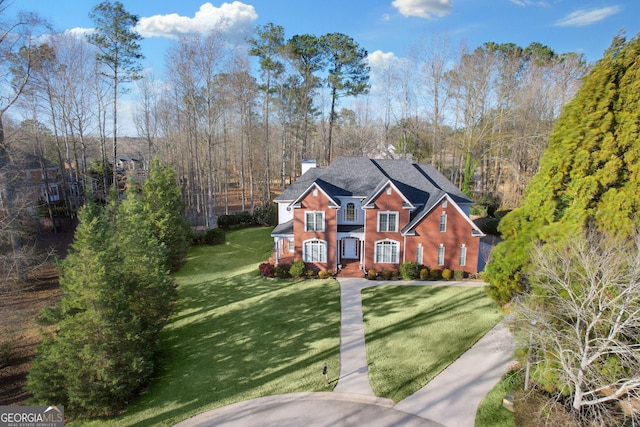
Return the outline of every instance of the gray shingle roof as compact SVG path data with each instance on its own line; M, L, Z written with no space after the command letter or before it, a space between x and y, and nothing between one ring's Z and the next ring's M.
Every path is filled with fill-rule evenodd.
M420 165L409 160L397 159L376 160L363 157L340 157L328 167L310 169L275 199L276 203L297 200L315 181L331 197L335 200L340 196L347 196L360 197L367 199L373 195L380 186L388 181L392 182L414 206L422 206L418 211L422 211L442 197L443 192L447 193L457 204L473 203L458 188L432 166L428 165Z

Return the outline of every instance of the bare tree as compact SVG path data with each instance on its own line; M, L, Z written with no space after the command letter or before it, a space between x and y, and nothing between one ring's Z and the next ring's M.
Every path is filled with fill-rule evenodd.
M20 12L14 20L7 19L7 6L4 0L0 0L0 232L0 244L3 254L8 254L12 268L19 278L24 275L27 258L23 244L23 231L21 226L26 208L17 196L16 185L23 181L20 177L20 153L12 145L12 139L5 136L4 122L5 114L21 97L31 77L34 58L33 49L42 30L47 28L44 21L35 15ZM7 274L3 267L3 275Z
M535 246L533 257L533 266L529 276L533 293L516 305L518 337L521 348L529 349L528 360L531 365L531 377L534 384L557 398L568 395L570 405L578 419L593 422L597 425L620 425L614 414L622 408L624 413L636 422L640 421L640 413L631 406L640 396L640 233L633 239L622 242L592 231L572 238L561 243Z

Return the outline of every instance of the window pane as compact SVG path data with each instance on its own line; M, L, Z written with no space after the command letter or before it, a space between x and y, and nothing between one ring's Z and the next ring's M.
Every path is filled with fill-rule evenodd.
M393 232L397 231L396 229L397 215L394 213L390 213L388 223L389 223L389 227L388 231L393 231Z
M460 266L465 266L466 264L466 253L467 249L466 246L461 246L460 250L459 263Z
M304 243L304 253L303 260L306 262L326 262L326 245L324 241L312 240Z
M446 213L443 212L441 215L440 220L440 232L445 232L446 230L446 226L447 218Z
M355 221L356 217L355 216L355 207L354 203L348 203L346 207L345 220L348 221Z
M388 241L385 241L376 243L376 252L375 263L398 263L398 245L396 242Z
M438 249L438 258L437 262L439 266L445 265L444 264L444 258L445 250L444 246L440 246Z
M387 231L387 214L380 214L379 217L379 231Z

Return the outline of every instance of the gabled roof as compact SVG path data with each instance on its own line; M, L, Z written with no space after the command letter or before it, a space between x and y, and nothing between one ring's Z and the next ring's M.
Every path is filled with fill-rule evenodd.
M473 203L452 183L432 166L418 164L409 160L399 159L376 160L363 157L340 157L328 167L310 169L274 200L280 203L291 203L297 200L309 190L314 182L326 193L329 198L339 204L339 197L359 197L368 201L377 194L384 185L391 183L401 194L407 202L414 207L420 207L420 211L433 206L445 193L457 204L469 204Z
M435 197L430 198L430 203L424 206L412 216L411 221L400 231L404 235L414 235L414 229L422 219L445 199L453 201L453 205L462 215L471 226L473 235L484 236L484 234L470 218L461 211L459 206L448 193L441 191L439 197Z

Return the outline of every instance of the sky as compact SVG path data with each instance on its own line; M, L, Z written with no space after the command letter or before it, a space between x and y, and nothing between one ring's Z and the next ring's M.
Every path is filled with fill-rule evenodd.
M629 39L640 32L640 1L636 0L243 0L239 1L167 0L120 0L126 10L139 18L137 30L145 39L140 43L145 58L141 64L157 78L162 76L166 68L165 52L178 35L193 32L205 32L222 21L228 40L242 43L255 27L273 23L284 27L286 38L307 33L318 36L338 31L351 37L368 52L372 75L388 61L408 56L411 50L421 44L426 47L434 37L447 39L452 47L463 43L471 50L486 42L511 43L524 47L537 41L559 53L575 52L584 54L589 63L599 60L616 35L624 31ZM91 29L93 22L88 15L99 0L10 0L13 10L33 11L49 21L56 30L82 34Z

